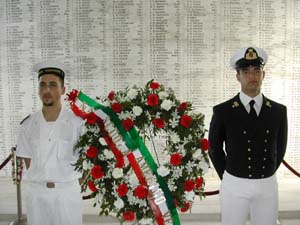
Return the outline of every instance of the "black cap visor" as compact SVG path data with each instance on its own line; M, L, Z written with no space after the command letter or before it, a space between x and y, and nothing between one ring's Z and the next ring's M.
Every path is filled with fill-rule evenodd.
M257 59L253 60L248 60L243 58L236 62L236 69L241 69L246 68L250 66L258 67L262 67L264 66L264 62L262 58L258 57Z

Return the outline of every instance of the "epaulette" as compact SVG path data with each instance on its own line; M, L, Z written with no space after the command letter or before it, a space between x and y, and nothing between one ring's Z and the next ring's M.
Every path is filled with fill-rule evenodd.
M20 123L20 125L25 121L32 115L30 114L24 118Z

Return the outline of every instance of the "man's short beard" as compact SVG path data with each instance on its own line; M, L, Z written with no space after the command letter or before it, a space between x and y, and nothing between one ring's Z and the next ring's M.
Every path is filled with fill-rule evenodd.
M48 107L49 106L53 106L54 104L54 102L47 103L43 102L43 105Z

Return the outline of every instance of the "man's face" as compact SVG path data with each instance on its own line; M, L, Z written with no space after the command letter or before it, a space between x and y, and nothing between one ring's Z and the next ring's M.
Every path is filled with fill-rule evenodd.
M54 106L61 102L61 97L65 92L65 88L62 81L58 76L51 74L44 74L46 75L42 75L39 79L39 96L44 106Z
M236 77L239 82L240 82L242 91L247 94L250 95L255 95L259 93L261 88L262 82L264 78L265 74L262 67L250 66L249 67L241 69L238 70Z

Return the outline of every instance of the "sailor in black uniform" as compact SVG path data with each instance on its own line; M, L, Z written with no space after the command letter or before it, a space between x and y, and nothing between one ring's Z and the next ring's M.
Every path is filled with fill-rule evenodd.
M285 106L269 99L261 93L261 86L265 75L264 66L267 61L267 54L263 49L255 47L247 47L238 50L232 57L230 63L233 68L237 71L236 78L240 82L241 92L231 99L214 107L212 119L210 124L209 135L210 146L209 153L210 158L219 176L222 180L220 189L220 193L222 220L222 225L245 225L250 214L251 225L275 225L278 214L278 186L275 174L283 159L286 150L287 138L287 110Z

